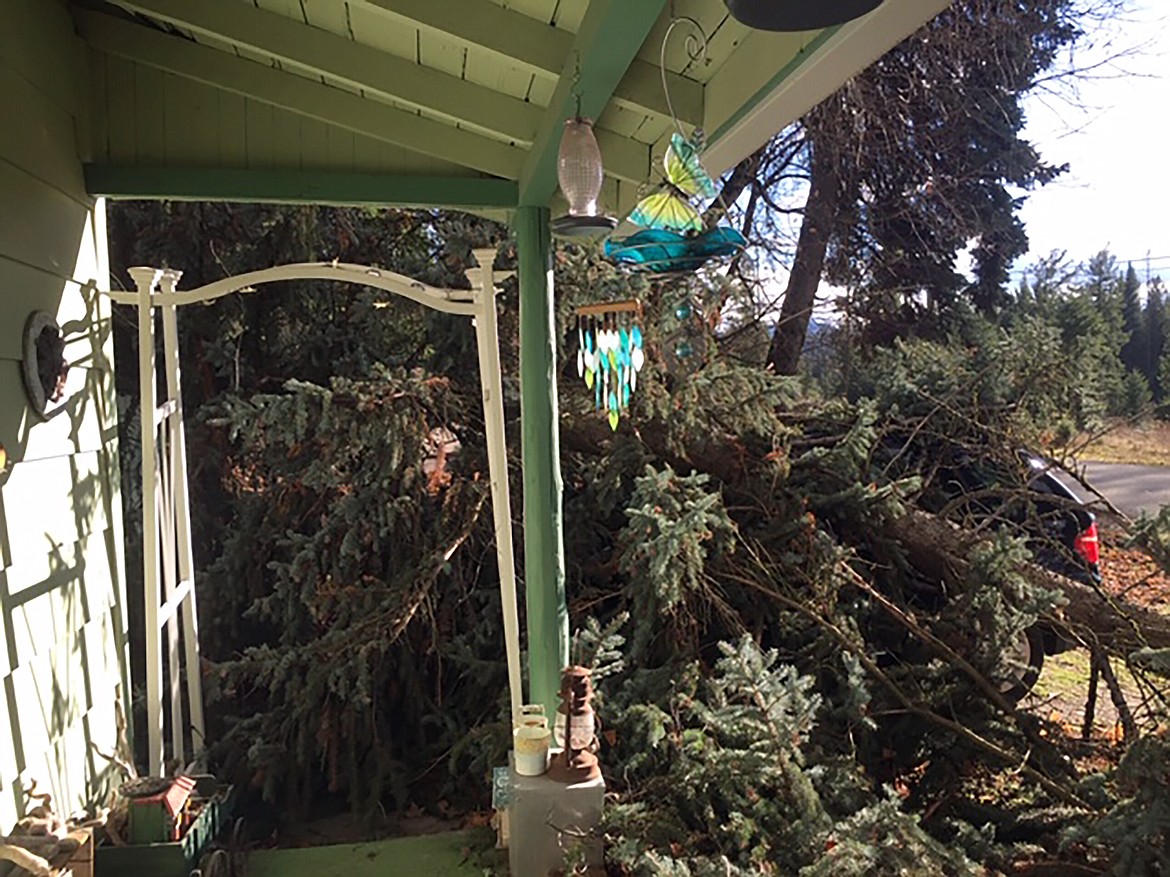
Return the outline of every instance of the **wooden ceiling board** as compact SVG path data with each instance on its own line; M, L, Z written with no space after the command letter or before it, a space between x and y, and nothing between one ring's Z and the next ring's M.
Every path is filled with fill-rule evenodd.
M698 23L708 39L726 16L726 8L720 0L675 0L673 7L674 18L690 19ZM685 36L694 32L683 23L673 29L666 51L667 70L677 74L683 73L690 65L690 59L687 52ZM638 54L640 61L659 67L663 39L671 22L671 11L668 7L647 37Z
M432 31L419 33L418 48L419 63L423 66L433 68L460 79L465 78L468 48L446 39Z
M238 0L240 2L260 8L278 13L292 19L307 23L302 6L301 0Z
M255 51L248 47L236 44L234 47L235 52L238 56L266 66L275 67L279 67L279 62L270 55L262 52Z
M637 134L646 124L649 118L645 113L631 110L624 106L611 102L595 122L595 127L617 134L624 137L638 139Z
M107 166L190 169L204 167L264 171L310 171L448 177L475 176L463 166L357 134L326 123L127 60L94 51L90 65L101 86L95 92L100 118L121 122L111 131L95 131L95 161Z
M493 133L494 138L509 142L530 142L540 121L540 109L488 86L480 86L462 77L454 64L443 64L440 54L427 50L436 63L431 66L416 64L413 60L378 50L370 45L262 9L241 6L237 0L202 0L196 7L185 0L117 0L123 6L149 14L168 22L181 22L200 32L231 40L281 68L355 94L373 97L386 104L422 111L425 116ZM444 48L441 42L434 39L431 44Z
M362 3L349 3L349 17L354 33L355 40L396 57L418 63L418 28L401 20L395 20Z
M491 1L504 8L513 10L543 23L556 26L557 10L559 3L555 0L493 0Z
M547 107L552 99L558 83L557 79L534 75L529 84L527 100L541 107Z
M705 84L710 82L728 59L732 57L752 31L728 15L709 36L707 57L704 61L691 64L687 70L687 76ZM800 47L810 42L817 32L787 35L797 38L791 41L792 49L786 58L782 51L778 51L774 61L778 69L783 66Z
M339 0L300 0L300 4L303 11L303 19L308 25L351 39L355 38L350 26L348 11L348 4Z
M467 81L494 90L518 100L540 104L530 98L531 85L536 74L529 68L516 64L510 64L495 54L477 46L466 46L466 66L462 77Z
M574 33L579 30L588 7L589 0L557 0L554 22L556 27Z
M572 35L522 14L484 0L360 0L369 8L378 10L394 21L405 22L422 30L435 32L442 38L459 45L475 45L494 51L505 60L553 75L559 75L565 55L572 44Z
M195 32L187 28L170 26L170 30L202 45L232 54L239 54L235 43L212 34Z
M515 178L524 162L523 150L387 107L379 107L368 100L311 80L261 65L97 13L77 11L77 22L90 45L144 64L260 100L412 150L431 153L470 168L505 177Z
M220 164L230 166L247 166L247 98L238 94L219 91L217 114L218 119L217 134Z
M384 142L360 135L354 135L353 144L353 168L355 172L363 173L415 174L433 176L477 176L464 167L450 162L443 161L432 156L406 150L387 150Z
M639 142L654 146L661 145L664 152L666 140L678 129L670 119L654 116L646 119L635 135ZM683 131L688 135L694 130L684 126ZM657 161L662 155L656 155L652 160Z
M137 160L146 164L165 164L177 150L167 148L168 132L173 136L178 130L170 126L176 108L168 108L168 94L171 101L181 99L182 95L169 80L173 78L141 65L133 65L131 75L133 79L133 126L126 132L134 141ZM196 113L203 102L197 101L192 108Z

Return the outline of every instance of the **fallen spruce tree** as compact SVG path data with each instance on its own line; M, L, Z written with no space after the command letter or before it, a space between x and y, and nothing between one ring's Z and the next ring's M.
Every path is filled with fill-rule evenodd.
M828 399L806 393L799 382L724 355L713 337L694 365L669 356L671 290L635 288L647 303L648 360L628 417L612 433L577 386L567 345L561 389L566 575L577 660L597 664L603 762L613 795L604 826L610 868L624 874L851 874L1144 873L1166 864L1168 746L1146 713L1136 710L1121 766L1084 760L1099 751L1005 697L1021 632L1043 620L1124 659L1134 646L1162 646L1165 626L1120 604L1112 619L1097 594L1045 572L1018 531L955 505L940 474L971 459L992 463L1012 492L1023 486L1017 451L1031 442L1018 385L1037 383L1005 338L974 356L908 347L872 364L870 386ZM193 444L201 449L201 485L223 514L222 530L203 543L214 560L201 579L201 604L217 608L205 625L217 767L297 813L314 812L338 798L367 818L416 805L443 812L486 806L488 770L505 760L509 727L479 393L474 376L430 371L468 349L459 329L398 322L422 358L389 368L353 354L349 373L329 380L280 380L253 363L264 381L223 390L202 405ZM630 294L629 282L601 263L569 255L558 266L558 302L567 336L573 304L604 293ZM385 325L386 314L359 300L332 315L328 330L352 340ZM514 337L515 289L504 295L502 337Z
M1043 547L1006 505L1037 513L1020 451L1035 434L1017 386L1034 381L1010 336L959 358L940 345L910 345L875 360L870 392L853 400L809 398L792 382L715 357L687 373L665 367L643 393L632 428L609 439L581 407L570 413L562 433L573 463L566 476L571 557L601 559L569 569L574 618L628 612L619 670L600 683L612 743L605 754L615 794L605 827L613 864L633 874L818 874L1153 873L1169 864L1167 792L1164 683L1140 672L1145 722L1139 723L1106 655L1128 662L1135 651L1169 645L1167 618L1113 599L1102 588L1057 575L1037 561ZM1019 634L1039 622L1094 653L1130 746L1118 771L1102 775L1084 767L1087 746L1005 696ZM993 472L1001 506L955 502L946 474L973 461ZM586 657L604 629L599 622L584 634Z

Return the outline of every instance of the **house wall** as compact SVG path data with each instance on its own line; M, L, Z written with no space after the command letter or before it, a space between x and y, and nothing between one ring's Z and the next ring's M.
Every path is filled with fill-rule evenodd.
M23 790L35 781L39 790L52 791L57 809L65 814L101 798L111 773L108 762L93 753L91 743L108 752L116 741L115 702L124 685L126 663L123 558L114 400L111 312L108 301L83 288L90 281L108 287L104 208L85 193L78 145L90 143L87 49L76 36L64 0L0 0L0 343L0 438L10 462L0 477L0 834L9 829L24 807ZM47 421L34 414L26 401L20 364L24 323L34 309L52 312L65 332L70 366L65 404Z

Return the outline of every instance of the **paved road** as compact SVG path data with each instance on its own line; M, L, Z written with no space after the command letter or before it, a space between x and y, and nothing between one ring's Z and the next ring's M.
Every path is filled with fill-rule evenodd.
M1086 477L1099 493L1128 515L1135 517L1143 510L1151 514L1156 513L1161 505L1170 504L1170 467L1156 467L1131 464L1101 463L1086 463ZM1083 488L1078 488L1078 492L1084 493Z

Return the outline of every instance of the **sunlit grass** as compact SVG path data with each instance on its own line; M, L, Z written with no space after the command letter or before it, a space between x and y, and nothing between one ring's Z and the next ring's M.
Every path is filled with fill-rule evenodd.
M1041 673L1032 692L1021 705L1043 716L1062 723L1079 733L1083 720L1090 679L1090 663L1088 653L1083 648L1047 656ZM1113 658L1111 664L1122 692L1139 725L1149 718L1141 707L1142 696L1138 683L1121 660ZM1105 680L1099 678L1095 710L1095 728L1098 733L1110 733L1119 718Z
M1094 437L1077 455L1082 460L1151 465L1170 466L1170 422L1151 420L1143 424L1137 425L1122 424L1110 427L1102 435ZM1076 444L1083 443L1088 436L1080 436Z

